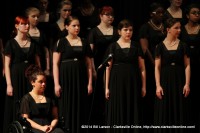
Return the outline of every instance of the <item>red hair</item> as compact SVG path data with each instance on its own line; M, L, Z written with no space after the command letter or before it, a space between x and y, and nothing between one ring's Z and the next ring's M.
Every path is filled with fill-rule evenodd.
M29 24L29 22L28 17L22 16L17 16L15 19L14 23L15 25L24 24ZM12 33L11 36L11 37L15 37L17 34L17 29L15 28Z
M114 11L112 7L110 6L103 6L100 10L100 14L103 14L101 15L105 14L109 14L114 15Z
M15 24L17 24L17 25L21 23L22 24L29 24L28 18L24 16L17 16L15 19Z

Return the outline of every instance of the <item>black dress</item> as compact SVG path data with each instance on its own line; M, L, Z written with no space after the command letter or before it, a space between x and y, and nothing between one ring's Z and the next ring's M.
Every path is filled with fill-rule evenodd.
M94 27L89 34L88 38L89 44L93 44L94 46L93 55L94 53L94 62L97 73L97 78L95 82L94 84L93 82L94 88L93 86L94 92L94 96L93 103L91 120L91 124L97 124L104 125L105 115L105 96L104 89L105 91L104 83L103 78L104 80L104 72L105 68L102 68L98 70L98 66L104 61L106 51L110 44L116 41L118 41L117 40L119 36L116 28L113 29L113 34L111 35L104 35L100 30L98 27Z
M8 133L6 131L8 126L12 121L16 120L18 113L19 110L17 110L19 106L18 107L18 102L26 93L30 91L30 84L29 84L27 79L25 76L25 71L27 67L31 64L35 64L35 58L36 54L39 54L39 51L36 44L32 42L31 43L29 48L21 48L20 46L15 39L12 39L7 42L7 43L4 50L4 53L6 56L9 55L11 56L10 71L11 81L13 89L13 96L11 97L6 95L5 103L4 118L4 133Z
M185 74L184 55L188 56L189 58L189 50L185 43L184 43L180 41L177 50L168 50L162 42L156 47L156 57L161 57L160 81L160 82L162 89L163 87L164 94L161 100L156 97L155 101L154 120L154 126L159 126L159 128L154 128L155 133L188 133L188 129L180 126L189 126L190 108L188 96L187 98L184 97L183 92L183 88L185 84ZM168 128L163 126L169 126ZM180 127L175 127L175 126L179 126Z
M24 95L24 96L21 101L20 112L22 114L29 114L29 118L40 125L44 126L45 125L50 125L52 120L52 109L55 105L56 106L54 101L47 97L46 98L46 103L36 103L32 96L31 96L29 92L28 94ZM57 128L56 128L51 132L54 133L64 133L61 129ZM33 133L44 133L43 131L36 129L32 128Z
M107 133L138 133L140 127L137 128L133 126L141 126L139 120L140 105L141 87L141 79L139 65L138 61L138 57L142 57L143 59L143 54L142 50L139 45L135 42L132 42L130 48L121 48L119 44L116 42L112 44L108 50L108 54L113 52L114 56L113 59L113 63L110 74L109 86L110 94L109 99L107 103L107 126L111 126L107 129ZM124 126L124 127L116 128L116 126Z
M148 56L146 52L144 56L145 61L146 75L146 95L143 99L142 97L143 104L141 106L143 107L142 112L143 125L152 125L153 123L154 106L155 92L156 88L155 81L155 75L154 71L155 67L154 65ZM154 59L155 52L155 48L160 42L164 40L165 34L160 30L156 30L148 23L146 23L142 25L142 26L139 33L139 38L142 39L147 39L148 41L148 48ZM148 131L150 130L149 128Z
M86 41L82 39L82 46L71 46L69 42L66 38L62 38L61 40L60 38L58 45L55 50L56 52L60 52L61 54L59 73L59 80L62 90L61 96L58 100L59 108L59 116L64 118L65 126L66 130L70 133L83 133L87 130L81 129L81 125L87 125L88 120L88 116L87 113L89 112L87 108L87 99L88 91L87 87L88 83L88 79L87 70L85 62L85 58L86 56L90 57L92 56L92 52L90 46L86 42Z
M185 28L185 26L184 25L181 31L181 35L180 37L190 48L190 63L191 71L190 88L190 93L189 97L191 98L192 111L194 124L197 126L198 125L200 125L200 109L196 107L196 101L200 101L199 93L200 95L199 82L200 82L199 78L197 78L200 74L200 32L199 30L198 34L188 34ZM198 132L197 130L196 132Z
M49 48L52 52L53 50L56 45L57 41L61 38L65 37L68 33L69 32L65 29L61 30L56 22L50 25L50 34L49 32L50 36L50 44Z
M187 18L184 16L187 16L183 13L185 12L182 12L182 18L174 18L180 21L182 25L185 25L186 23ZM168 12L170 11L166 10L164 14L164 18L163 21L165 22L167 19L172 18L174 17Z

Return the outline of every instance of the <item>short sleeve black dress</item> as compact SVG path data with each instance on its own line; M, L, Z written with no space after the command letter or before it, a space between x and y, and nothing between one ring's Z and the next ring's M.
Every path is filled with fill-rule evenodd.
M71 46L69 42L66 38L61 38L63 39L60 39L55 51L61 53L60 65L59 72L59 79L62 90L61 96L58 100L59 108L59 116L64 118L65 124L65 128L71 133L84 133L83 129L81 129L81 125L87 125L88 120L87 113L88 112L87 107L87 98L88 92L87 88L88 82L88 78L86 65L85 58L86 56L90 57L92 56L92 52L89 44L87 44L85 40L82 39L82 46Z
M189 49L186 44L180 41L177 50L168 50L162 41L156 48L156 58L161 57L160 81L160 83L164 92L164 94L161 100L156 97L155 101L154 118L154 126L161 126L158 128L154 128L155 132L153 133L184 133L184 131L188 132L186 128L179 126L188 126L190 109L189 106L189 99L184 97L183 92L183 88L185 84L185 74L184 55L185 55L189 57ZM168 128L163 126L171 126Z
M143 59L143 54L142 50L139 45L134 40L131 44L130 48L121 48L120 45L116 42L111 45L108 50L108 54L113 53L114 57L113 58L113 64L111 69L110 76L109 85L110 95L107 106L107 125L111 127L107 129L107 133L127 133L132 132L137 133L139 132L139 128L133 128L133 126L139 126L140 124L139 119L139 104L141 93L141 79L139 65L138 61L138 57L142 57ZM119 128L115 126L124 126ZM130 127L125 127L128 126Z
M14 120L16 120L17 116L18 106L17 108L17 103L26 93L30 91L30 84L29 84L27 79L25 76L25 71L27 67L31 64L35 64L35 56L40 53L39 52L37 45L32 41L29 48L21 48L20 46L15 39L12 39L8 41L5 47L4 52L5 56L10 55L11 57L10 71L12 87L13 87L13 95L12 97L8 96L7 95L5 101L4 120L4 129L6 130L8 125Z
M113 30L113 34L111 35L104 35L97 26L90 31L88 38L89 44L93 44L94 46L93 55L94 53L94 63L97 73L97 77L96 82L92 85L94 85L94 100L92 109L92 113L91 120L92 124L100 124L102 125L105 119L105 105L104 84L104 80L103 82L104 76L105 68L98 69L98 68L102 62L103 62L106 57L105 56L107 49L110 45L112 43L118 40L119 36L119 35L116 28L114 26Z
M54 101L47 97L46 98L46 103L36 103L34 99L30 94L31 93L28 93L22 98L21 102L20 111L21 114L29 114L29 118L40 125L50 125L52 120L52 109L55 105L56 106ZM61 130L62 129L56 128L51 132L54 133L65 133ZM36 129L32 128L33 133L44 133L40 130Z

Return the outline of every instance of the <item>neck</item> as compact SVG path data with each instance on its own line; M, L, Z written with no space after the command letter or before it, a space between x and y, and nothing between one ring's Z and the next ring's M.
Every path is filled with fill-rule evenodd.
M199 25L197 22L190 21L186 24L191 27L195 27Z
M15 38L19 40L27 40L27 35L22 34L18 33Z
M102 28L105 29L111 28L112 26L108 24L106 24L102 22L98 25Z
M73 35L69 34L68 33L67 38L72 39L78 39L78 36L77 35Z
M36 96L44 95L44 93L42 93L38 92L33 89L33 90L30 92Z
M132 41L129 39L125 39L121 37L119 40L120 42L125 43L130 43Z
M172 37L168 35L167 36L165 39L166 40L169 42L173 42L177 40L177 38L176 37Z

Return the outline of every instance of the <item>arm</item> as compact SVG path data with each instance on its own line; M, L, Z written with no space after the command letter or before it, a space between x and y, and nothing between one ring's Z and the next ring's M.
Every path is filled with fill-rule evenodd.
M161 57L159 57L155 59L155 74L156 88L156 96L160 99L162 99L162 95L164 95L163 89L162 88L160 84L160 76L161 62Z
M92 67L92 74L95 80L97 77L97 75L94 62L94 58L91 59ZM91 44L90 45L92 52L94 52L94 46L95 45Z
M109 66L107 67L106 68L106 72L105 85L105 90L106 88L105 93L105 97L108 101L109 99L109 83L110 77L110 73L112 66L112 60L110 61L108 61Z
M43 126L38 124L32 120L30 119L28 114L22 114L22 117L26 118L26 120L30 123L31 127L42 131L46 133L49 129L50 131L50 127L47 125Z
M5 74L7 86L7 95L9 96L13 96L13 89L11 79L10 69L11 55L6 55L5 58Z
M53 120L51 121L50 128L48 131L48 133L52 131L56 126L58 122L58 109L55 105L52 109L52 114Z
M138 57L139 59L138 58L139 62L139 66L141 74L142 86L142 96L143 98L146 94L146 71L145 66L144 59L140 57Z
M93 91L92 86L92 59L88 57L86 57L86 62L88 77L88 94L90 95L92 92Z
M5 73L4 67L5 63L3 51L4 50L3 45L2 39L0 37L0 50L2 61L3 66L2 73L3 75L1 76L4 76L4 71Z
M54 87L55 91L55 95L58 97L60 97L61 89L59 82L59 66L61 53L55 52L53 52L53 73L54 81L55 89Z
M183 93L186 98L189 94L190 92L190 58L188 58L185 54L184 58L185 70L185 76L186 80L185 78L185 84L183 89Z
M44 47L45 51L46 63L46 70L44 71L46 75L50 75L50 58L49 51L47 47Z
M154 66L155 62L154 59L151 53L148 48L148 46L149 44L147 39L145 38L141 38L140 41L141 46L144 53L145 55L146 53L148 57Z
M41 69L40 59L39 55L35 55L35 57L36 65L38 65Z

